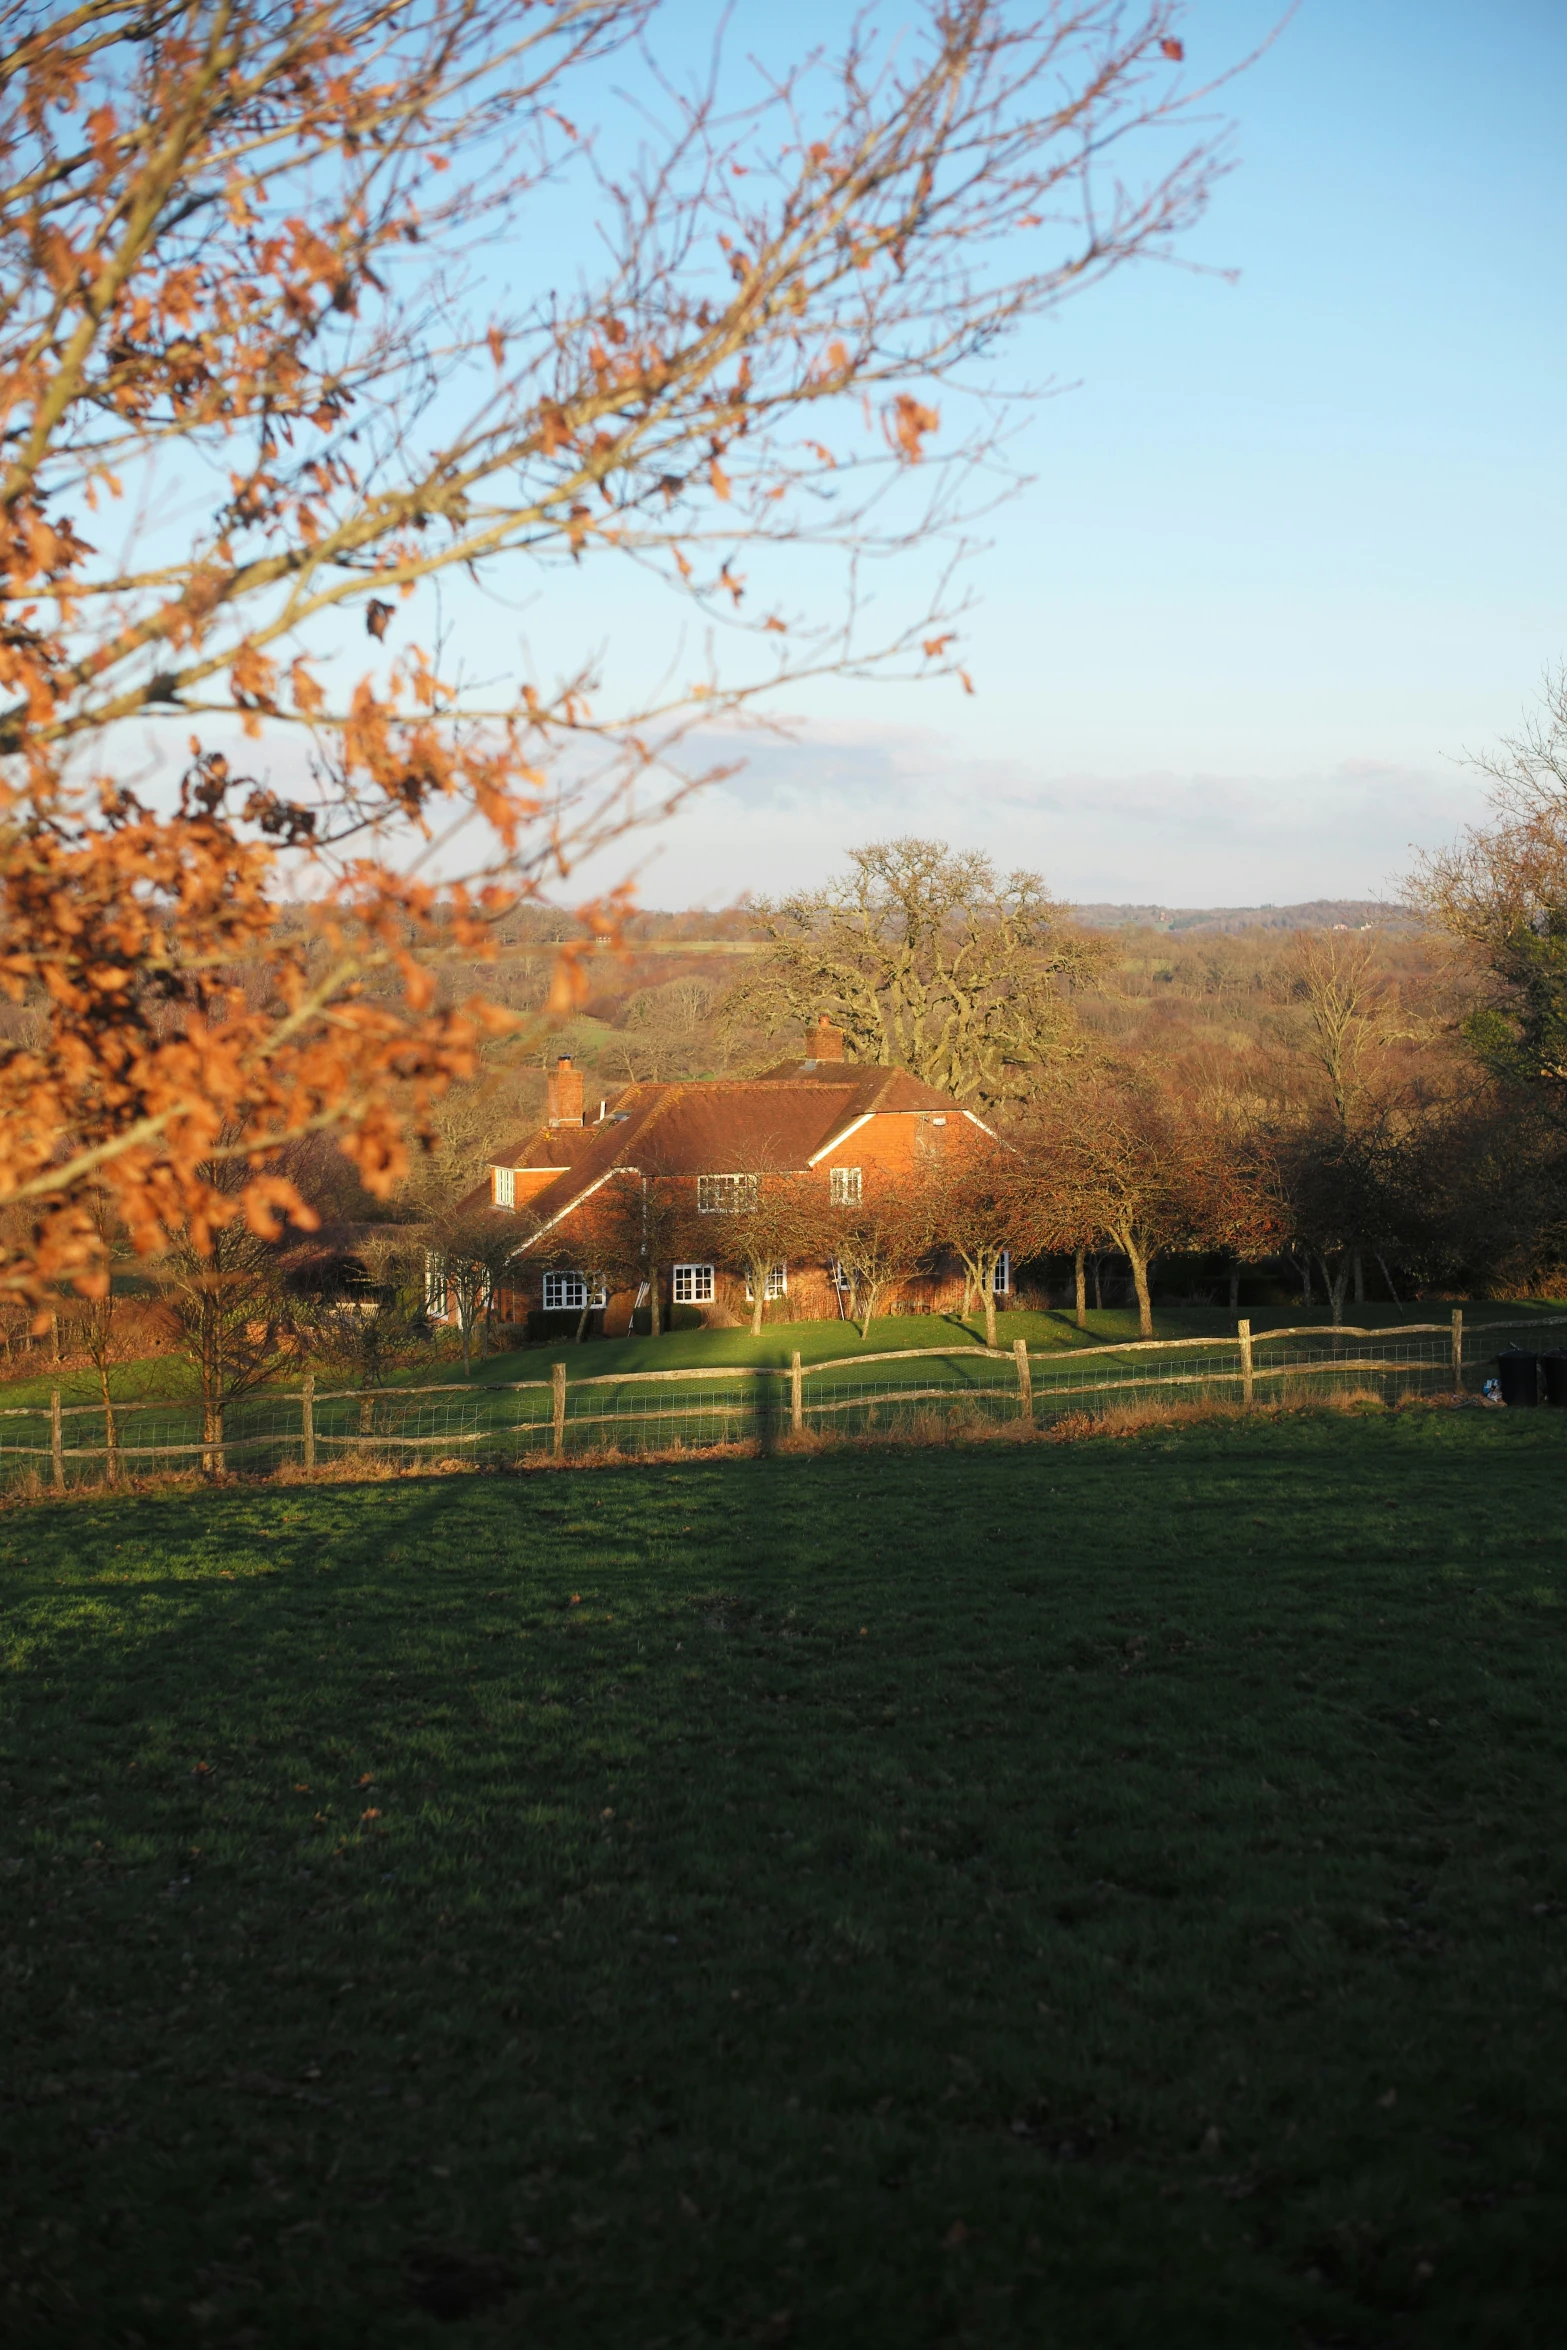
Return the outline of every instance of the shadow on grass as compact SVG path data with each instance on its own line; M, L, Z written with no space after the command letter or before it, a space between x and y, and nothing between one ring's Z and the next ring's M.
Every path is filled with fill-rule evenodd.
M13 2101L0 2126L14 2224L3 2258L23 2341L345 2345L435 2337L445 2292L495 2341L1073 2344L1554 2343L1564 2314L1563 2011L1542 1992L1562 1917L1550 1859L1567 1770L1555 1524L1567 1483L1554 1429L1458 1414L1207 1428L1096 1447L788 1456L547 1477L190 1494L40 1513L0 1527L11 1620L4 1764L17 1808L7 1920Z

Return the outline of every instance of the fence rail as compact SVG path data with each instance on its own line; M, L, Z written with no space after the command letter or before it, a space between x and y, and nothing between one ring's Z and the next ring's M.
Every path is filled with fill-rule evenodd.
M297 1388L261 1390L232 1403L210 1423L195 1402L65 1403L57 1391L45 1403L0 1407L0 1485L108 1483L150 1467L305 1471L356 1455L506 1464L596 1450L638 1453L823 1430L948 1435L986 1424L1033 1422L1156 1399L1255 1401L1284 1394L1301 1401L1368 1384L1384 1397L1478 1390L1495 1365L1498 1341L1567 1344L1567 1312L1526 1322L1416 1323L1376 1331L1348 1325L1303 1326L1254 1334L1243 1320L1234 1337L1155 1340L1029 1351L1021 1339L1010 1351L973 1346L895 1351L807 1364L596 1373L569 1379L563 1360L535 1380L321 1391L308 1376Z

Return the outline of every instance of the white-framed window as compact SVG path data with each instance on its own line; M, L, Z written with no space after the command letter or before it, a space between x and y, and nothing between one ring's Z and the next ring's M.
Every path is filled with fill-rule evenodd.
M995 1294L1011 1294L1011 1269L1010 1252L1003 1251L994 1270L993 1281L993 1290Z
M787 1294L787 1266L782 1262L768 1268L764 1284L765 1301L770 1302ZM745 1294L748 1301L754 1302L754 1288L752 1280L748 1278L745 1287Z
M833 1287L840 1292L848 1292L853 1286L851 1277L839 1260L833 1260L830 1267L830 1280Z
M498 1207L515 1208L515 1169L508 1167L496 1166L492 1168L493 1188L493 1204Z
M673 1302L677 1304L705 1304L713 1301L715 1268L710 1264L675 1264L672 1269Z
M834 1206L853 1206L862 1203L862 1170L857 1167L836 1167L830 1170L830 1203Z
M426 1318L443 1322L449 1315L446 1257L442 1253L426 1250L425 1256L424 1302Z
M698 1208L701 1213L738 1213L755 1207L758 1195L759 1179L756 1174L713 1174L698 1176Z
M603 1308L607 1302L607 1290L604 1278L571 1269L543 1273L542 1304L545 1311L582 1311L589 1308Z

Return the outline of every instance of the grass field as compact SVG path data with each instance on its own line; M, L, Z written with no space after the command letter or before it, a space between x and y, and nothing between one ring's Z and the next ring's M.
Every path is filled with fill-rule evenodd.
M891 1350L983 1344L983 1318L977 1311L965 1324L957 1315L899 1316L875 1320L863 1340L856 1325L835 1319L811 1322L770 1321L756 1339L745 1329L666 1332L659 1337L538 1344L474 1360L467 1379L475 1382L547 1379L550 1360L563 1359L571 1379L646 1370L761 1365L786 1368L797 1349L805 1364ZM1003 1349L1023 1337L1032 1351L1130 1342L1139 1336L1136 1309L1089 1309L1087 1330L1079 1333L1070 1310L1001 1312L997 1333ZM56 1369L38 1348L17 1355L11 1377L0 1378L0 1403L12 1407L47 1403L52 1388L68 1403L96 1403L100 1390L91 1368ZM110 1390L120 1401L188 1397L196 1393L195 1371L179 1357L160 1356L113 1367ZM1234 1338L1236 1318L1221 1307L1166 1305L1155 1310L1156 1335L1161 1339ZM1350 1321L1370 1329L1449 1321L1450 1303L1382 1304L1345 1308ZM1463 1311L1472 1323L1550 1321L1563 1314L1562 1300L1466 1301ZM396 1374L393 1384L465 1380L460 1360L431 1351ZM1328 1310L1320 1306L1252 1310L1253 1331L1330 1323ZM351 1373L317 1371L318 1386L353 1387ZM285 1387L298 1383L286 1370L276 1384Z
M1265 2345L1551 2350L1567 2336L1567 1676L1561 1599L1567 1432L1556 1415L1414 1410L1227 1422L1068 1445L847 1452L603 1471L84 1500L2 1518L5 2052L0 2326L17 2345L333 2350L449 2339L436 2311L466 2312L467 2338L533 2350L996 2344L1055 2350L1262 2350Z

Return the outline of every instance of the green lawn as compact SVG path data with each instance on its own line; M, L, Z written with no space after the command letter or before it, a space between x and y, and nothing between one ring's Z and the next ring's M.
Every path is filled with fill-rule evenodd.
M531 1379L544 1376L544 1367L553 1356L566 1360L570 1377L621 1373L632 1370L763 1365L786 1367L795 1349L805 1364L892 1350L984 1344L983 1315L977 1312L964 1323L957 1315L901 1316L875 1320L863 1341L855 1324L838 1321L770 1322L755 1340L748 1329L679 1331L654 1340L634 1338L528 1347L472 1366L475 1380ZM1071 1310L1002 1312L998 1316L998 1341L1006 1349L1023 1337L1032 1352L1135 1341L1139 1335L1136 1308L1089 1310L1087 1332L1077 1331ZM1155 1311L1155 1332L1160 1339L1235 1337L1236 1319L1221 1307L1166 1306ZM1448 1322L1453 1307L1443 1303L1396 1308L1387 1304L1346 1309L1350 1321L1371 1329ZM1533 1300L1466 1304L1465 1316L1477 1322L1546 1320L1567 1311L1560 1303ZM1330 1323L1328 1310L1276 1309L1252 1313L1253 1332ZM463 1376L460 1364L437 1373L415 1373L411 1376Z
M1218 1423L1115 1442L844 1453L570 1473L86 1500L0 1518L7 1623L1 1739L5 2084L0 2302L17 2345L354 2350L448 2338L419 2300L476 2303L467 2338L525 2350L1002 2344L1038 2350L1554 2349L1567 2335L1567 1677L1561 1599L1567 1432L1557 1415L1413 1410Z
M806 1364L888 1351L984 1345L983 1316L977 1312L964 1322L956 1314L889 1317L873 1321L863 1340L856 1325L835 1319L809 1322L770 1321L757 1339L747 1329L669 1331L656 1340L632 1337L575 1344L559 1339L477 1359L465 1375L460 1360L431 1350L397 1373L392 1385L546 1380L551 1360L564 1359L571 1378L670 1368L787 1367L795 1349ZM1137 1340L1139 1322L1134 1308L1089 1310L1087 1331L1077 1331L1071 1310L1002 1312L998 1317L998 1342L1008 1349L1022 1336L1032 1352ZM95 1404L101 1390L91 1369L59 1370L48 1364L39 1349L32 1360L20 1354L14 1367L22 1375L0 1380L0 1405L45 1406L56 1387L66 1403ZM110 1388L118 1400L187 1399L197 1391L193 1368L178 1357L165 1356L113 1367ZM1222 1307L1158 1307L1153 1318L1159 1339L1235 1337L1235 1318ZM1548 1300L1468 1301L1463 1310L1472 1323L1562 1321L1567 1304ZM1351 1321L1369 1329L1448 1322L1452 1307L1444 1302L1396 1307L1384 1303L1346 1309ZM1327 1309L1255 1309L1250 1316L1254 1332L1329 1323ZM317 1386L352 1388L352 1374L317 1370ZM297 1374L284 1371L275 1385L296 1386Z

